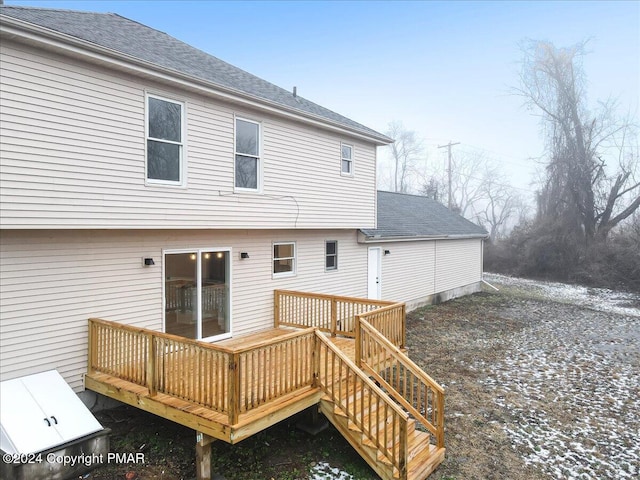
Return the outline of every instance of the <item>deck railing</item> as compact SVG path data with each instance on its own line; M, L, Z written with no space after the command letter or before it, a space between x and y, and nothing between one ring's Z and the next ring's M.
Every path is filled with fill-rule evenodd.
M294 332L269 341L261 345L234 350L234 359L233 363L237 369L236 378L240 385L235 385L236 393L235 397L239 399L239 414L244 413L291 393L306 387L314 386L315 378L315 371L313 363L315 346L315 333L313 329L309 329Z
M419 367L365 319L359 316L356 340L356 364L383 386L385 390L409 412L417 420L426 427L433 436L438 448L444 447L444 390Z
M274 290L274 324L276 328L280 326L289 326L307 328L317 328L323 332L354 338L356 329L356 319L358 315L368 314L367 318L373 324L381 328L385 336L390 335L389 339L400 348L404 347L405 335L404 331L405 317L405 308L403 303L320 294L283 290Z
M321 334L316 333L320 353L319 380L321 386L332 402L344 412L350 422L356 425L371 444L375 445L379 452L383 454L397 471L400 479L406 479L407 471L408 423L408 415L400 408L361 370L337 347Z
M148 374L155 382L147 385L152 396L157 392L174 396L184 400L197 403L220 413L231 415L232 407L229 401L229 388L233 380L233 373L228 369L233 357L230 352L212 345L162 333L149 331L150 343L153 348L148 365L151 370Z
M293 392L313 385L315 380L313 364L315 339L314 330L302 330L278 337L248 348L233 349L150 330L99 319L89 319L89 358L88 373L100 372L148 388L149 394L164 393L205 407L228 416L229 424L236 424L240 415Z
M357 315L354 327L355 336L357 336L358 325L361 320L365 320L385 338L396 347L401 349L405 348L406 334L405 326L406 312L405 303L397 303L386 306L364 313Z

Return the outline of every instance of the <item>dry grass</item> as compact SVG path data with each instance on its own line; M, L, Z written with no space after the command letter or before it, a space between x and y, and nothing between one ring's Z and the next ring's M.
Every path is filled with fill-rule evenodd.
M493 390L483 385L487 372L474 366L480 362L493 363L508 354L506 347L508 338L525 326L522 322L504 318L500 311L510 300L497 295L482 293L436 306L424 308L409 314L407 321L407 340L410 357L445 387L446 394L445 415L445 439L447 450L446 460L430 478L430 480L460 479L471 480L511 479L528 480L547 478L532 468L526 466L513 448L503 426L513 420L509 414L495 405Z

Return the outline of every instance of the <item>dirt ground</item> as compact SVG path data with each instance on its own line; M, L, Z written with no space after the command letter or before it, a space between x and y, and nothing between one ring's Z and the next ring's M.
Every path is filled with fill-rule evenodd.
M499 277L493 280L500 288L409 313L407 321L407 340L410 357L445 388L446 460L431 476L430 480L550 479L613 479L636 478L640 473L640 448L636 437L640 424L640 298L631 296L621 309L599 308L605 300L591 297L589 303L571 300L577 295L553 293L535 284L518 284ZM332 427L314 437L296 429L296 417L271 428L233 447L217 441L213 447L213 467L222 480L341 479L376 479L376 475ZM126 406L98 414L99 421L113 430L111 452L144 452L144 463L110 464L93 471L94 480L128 479L194 479L195 432ZM601 292L587 292L590 297Z

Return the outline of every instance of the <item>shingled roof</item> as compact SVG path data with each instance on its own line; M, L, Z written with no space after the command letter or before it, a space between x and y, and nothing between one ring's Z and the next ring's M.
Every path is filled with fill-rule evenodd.
M81 40L139 60L151 63L160 67L193 77L209 84L248 95L256 99L274 103L284 108L359 132L383 144L390 143L392 139L343 116L292 93L174 38L167 34L113 13L101 13L30 7L20 7L1 5L0 10L0 18L6 16Z
M377 229L364 229L360 231L370 239L382 238L380 239L415 237L448 237L452 238L461 237L486 237L487 233L484 229L461 216L448 210L445 206L429 198L421 196L381 191L377 191Z

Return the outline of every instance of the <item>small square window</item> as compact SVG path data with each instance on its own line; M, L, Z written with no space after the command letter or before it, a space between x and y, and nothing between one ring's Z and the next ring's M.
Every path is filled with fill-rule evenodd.
M347 175L353 175L353 146L345 144L341 144L341 170L342 174Z
M332 270L337 270L338 266L338 262L337 241L326 241L325 246L325 268L327 271Z
M273 275L278 276L293 275L296 271L296 250L294 242L282 242L280 243L274 243L273 248Z

